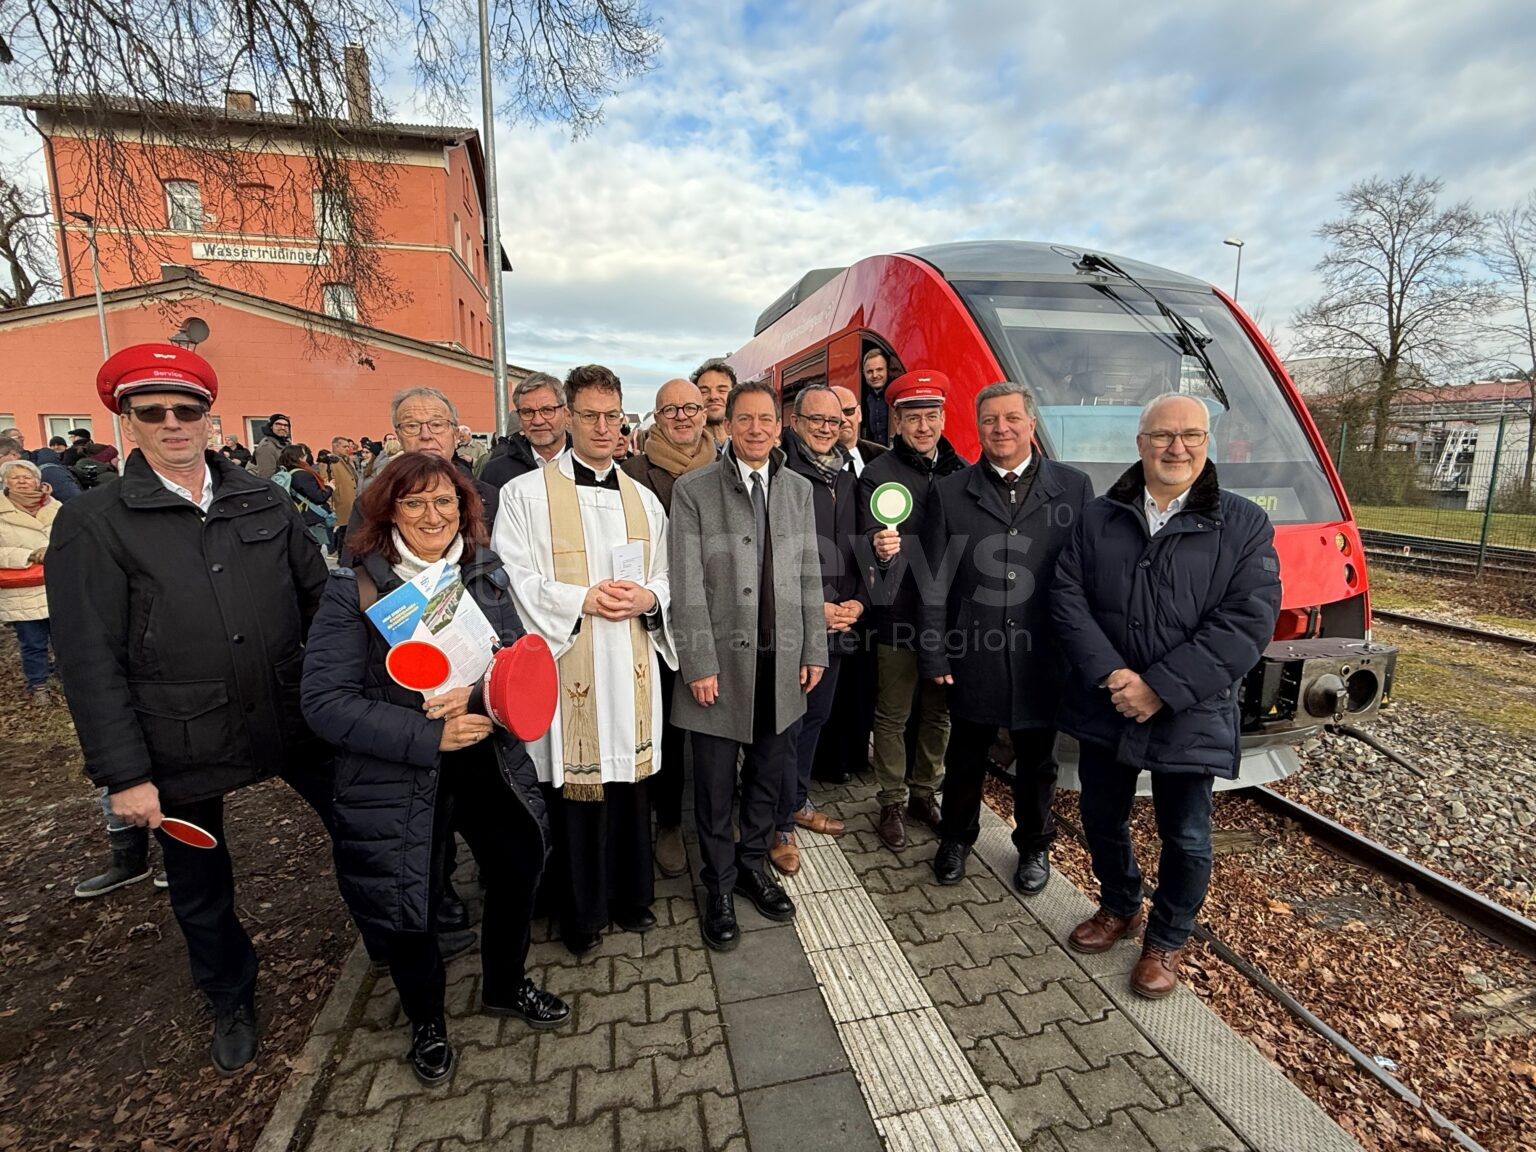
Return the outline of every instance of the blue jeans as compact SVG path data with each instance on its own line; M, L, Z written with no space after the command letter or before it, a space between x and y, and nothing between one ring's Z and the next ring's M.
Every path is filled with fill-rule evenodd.
M39 620L11 622L20 646L22 668L28 690L43 686L49 677L50 624L48 618Z
M1213 776L1198 774L1152 772L1152 794L1158 832L1162 843L1156 888L1146 934L1147 943L1173 951L1182 947L1191 933L1207 892L1212 870L1211 824ZM1081 745L1079 764L1080 809L1095 876L1101 885L1100 905L1117 916L1130 917L1142 906L1142 875L1135 858L1130 832L1130 817L1139 770L1118 763L1111 748L1086 742Z
M109 789L102 787L99 791L99 799L109 833L125 831L135 827L112 812Z
M822 677L807 698L807 711L788 728L789 749L785 759L785 774L779 804L779 831L792 833L796 827L792 814L806 805L818 739L832 711L842 655L830 655Z

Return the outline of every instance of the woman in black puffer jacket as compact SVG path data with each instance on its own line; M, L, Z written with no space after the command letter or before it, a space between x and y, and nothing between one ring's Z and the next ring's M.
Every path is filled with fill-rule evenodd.
M486 890L482 935L482 1009L490 1014L518 1016L536 1027L556 1027L569 1016L568 1006L524 977L532 904L547 850L548 824L533 765L519 739L486 718L479 689L460 688L428 699L395 683L385 669L386 643L363 609L439 559L458 564L462 580L505 645L524 635L500 560L487 546L479 497L450 461L414 452L393 460L361 497L362 528L353 536L354 569L337 570L329 582L307 644L302 691L303 714L315 733L337 747L334 845L340 889L355 917L386 937L391 972L414 1033L407 1059L424 1084L445 1083L454 1062L444 1022L445 973L436 943L435 912L443 887L443 861L452 811L476 858Z

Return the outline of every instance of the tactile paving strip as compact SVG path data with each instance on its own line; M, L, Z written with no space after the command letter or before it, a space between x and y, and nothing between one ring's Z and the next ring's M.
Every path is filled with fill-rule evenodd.
M875 1121L888 1152L972 1152L979 1149L1017 1149L1017 1145L1001 1117L986 1098L979 1100L965 1100Z

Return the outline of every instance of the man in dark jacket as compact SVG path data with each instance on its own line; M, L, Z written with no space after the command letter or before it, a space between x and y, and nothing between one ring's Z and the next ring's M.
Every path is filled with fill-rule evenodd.
M853 630L868 604L868 595L853 548L857 533L857 484L837 439L843 420L840 403L830 387L817 384L802 389L795 397L791 433L782 440L786 468L810 481L823 592L828 661L825 673L807 699L805 715L791 727L783 790L780 797L778 831L768 856L781 873L792 876L800 867L795 831L797 826L822 834L839 835L845 830L844 822L817 811L808 795L817 742L832 707L843 656L853 651L859 635Z
M278 459L283 449L291 443L291 422L286 414L274 413L269 416L263 438L257 443L253 451L253 461L255 474L270 481L279 469Z
M1051 809L1057 773L1054 751L1059 670L1054 654L1048 600L1056 559L1092 494L1087 475L1057 462L1043 459L1032 448L1037 412L1034 395L1022 384L1001 381L977 394L976 418L984 459L934 484L921 540L929 564L946 568L922 608L925 626L918 645L921 674L950 686L951 735L946 755L940 842L933 867L939 884L956 884L965 876L965 859L977 837L988 751L999 727L1010 731L1014 752L1014 844L1019 854L1014 885L1027 896L1044 890L1049 876L1049 847L1055 832Z
M673 489L678 478L712 464L717 458L713 442L705 433L706 410L700 389L686 379L676 379L665 383L657 393L655 406L656 422L642 452L625 461L621 469L656 496L670 517ZM656 861L663 874L670 877L684 874L688 867L681 826L685 732L671 722L672 702L677 674L661 660L657 667L663 715L661 770L652 778L650 793L657 820Z
M109 791L112 813L131 826L159 830L171 904L187 943L193 978L214 1009L213 1063L222 1072L231 1073L254 1058L258 1040L254 1010L257 955L235 912L234 885L224 826L224 794L278 773L329 819L330 755L305 727L298 707L304 640L325 584L325 567L286 495L209 450L209 408L217 395L217 375L202 357L169 344L126 348L103 364L96 384L109 410L120 415L123 438L136 445L119 482L88 490L61 509L53 530L46 571L54 640L88 775ZM212 833L214 848L192 847L166 834L161 821L173 816Z
M511 399L523 431L510 437L505 445L493 451L481 468L478 478L498 491L509 481L545 465L569 448L569 412L565 406L562 381L547 373L534 373L520 381Z
M885 389L890 379L890 362L886 353L878 347L872 347L864 353L861 365L863 392L861 399L862 425L866 436L877 444L888 445L893 431Z
M940 558L923 556L920 543L933 483L968 466L943 436L949 380L942 372L916 371L904 374L887 389L897 436L894 448L871 463L860 478L858 505L860 535L868 538L875 568L870 574L876 633L877 692L874 721L874 761L880 808L876 833L893 852L907 847L904 813L938 831L940 819L937 793L944 783L944 758L950 735L950 717L944 686L919 675L916 639L922 627L921 595L931 581L931 568ZM888 528L875 518L870 504L876 490L889 482L900 484L911 494L911 511L897 528ZM919 715L911 791L907 784L907 730L916 695Z
M1087 509L1056 570L1052 611L1069 670L1061 726L1081 742L1079 770L1083 824L1101 891L1099 911L1072 932L1068 941L1078 952L1098 953L1146 925L1142 956L1132 975L1132 990L1148 998L1166 997L1177 987L1180 956L1206 895L1211 873L1212 779L1236 777L1240 751L1238 688L1273 635L1280 603L1279 569L1270 522L1257 504L1219 488L1216 470L1206 457L1210 415L1203 401L1172 393L1153 400L1142 412L1137 442L1141 460ZM1142 908L1142 877L1135 861L1128 822L1140 771L1149 769L1162 853L1149 922Z
M70 444L61 454L60 463L67 468L71 468L82 458L84 447L91 443L92 435L89 429L77 428L68 432Z
M224 437L224 444L219 450L220 454L240 468L246 468L252 458L251 451L242 444L236 436L231 435Z

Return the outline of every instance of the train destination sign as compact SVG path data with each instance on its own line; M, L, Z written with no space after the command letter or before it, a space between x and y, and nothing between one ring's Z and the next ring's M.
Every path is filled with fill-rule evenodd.
M205 260L294 264L327 265L331 256L327 251L304 245L264 244L252 244L218 241L193 241L192 246L192 257Z

